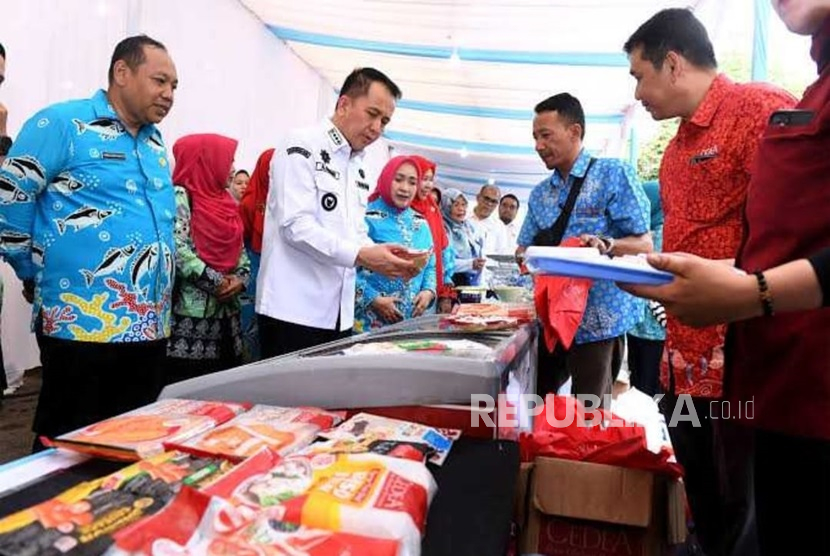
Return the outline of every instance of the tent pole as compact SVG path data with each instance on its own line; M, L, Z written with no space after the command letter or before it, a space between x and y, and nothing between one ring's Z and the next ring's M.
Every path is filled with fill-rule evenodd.
M134 36L141 33L141 24L140 26L143 0L128 0L127 10L126 25L127 36Z
M629 162L633 170L636 172L638 167L639 149L639 141L637 132L636 125L632 125L629 132Z
M752 81L766 81L768 77L767 52L769 24L770 16L770 4L768 0L754 0L754 31L751 75Z

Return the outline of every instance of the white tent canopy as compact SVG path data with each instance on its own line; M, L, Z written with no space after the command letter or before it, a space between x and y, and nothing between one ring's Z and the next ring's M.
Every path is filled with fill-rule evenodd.
M114 43L128 34L144 32L167 44L182 78L174 110L161 126L169 144L185 133L215 131L240 139L237 166L251 168L259 151L278 144L288 128L309 124L330 113L342 80L354 67L373 66L386 72L405 92L383 141L371 150L379 165L389 154L388 145L402 152L419 152L439 162L439 182L472 191L490 179L522 198L547 173L533 150L531 132L532 106L552 94L568 90L582 101L587 117L586 147L599 154L632 160L637 153L632 131L652 125L636 104L622 44L639 25L660 8L689 6L702 19L719 51L739 49L746 57L751 56L754 28L763 30L769 17L768 0L424 0L86 0L4 0L0 39L9 48L7 84L0 91L0 100L9 105L12 134L37 109L51 102L88 95L95 88L105 86L105 71ZM806 60L804 46L791 56L775 35L769 58ZM786 36L774 17L770 29ZM760 49L762 65L767 51Z
M660 7L692 7L717 39L724 29L721 23L729 4L744 3L744 15L752 15L752 0L555 0L480 0L473 2L446 0L411 2L404 0L317 0L309 3L292 0L241 0L269 29L330 83L337 87L354 67L375 66L388 74L403 88L404 96L385 135L396 150L421 153L439 162L439 182L472 191L490 179L521 197L546 174L534 151L530 131L533 106L550 95L566 90L581 100L587 115L586 148L606 156L632 158L637 148L630 141L635 112L634 85L622 47L628 36Z

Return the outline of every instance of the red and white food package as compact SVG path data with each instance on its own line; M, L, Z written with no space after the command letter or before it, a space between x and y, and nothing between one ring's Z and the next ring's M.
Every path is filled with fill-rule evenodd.
M293 453L311 444L320 432L339 424L345 416L342 412L330 412L316 408L287 408L263 405L256 405L247 412L218 427L178 444L168 447L201 455L220 455L234 461L240 461L266 447L283 456Z
M114 537L115 545L107 552L107 556L350 556L357 554L371 556L398 556L400 543L387 539L373 539L345 533L311 529L283 522L281 518L282 508L278 506L258 510L245 506L236 506L225 500L185 487L164 510L117 533Z
M56 438L50 443L56 446L97 456L133 461L164 453L166 444L176 444L212 429L248 410L251 404L177 399L163 399L134 410L79 429Z
M204 492L230 500L234 505L246 505L255 509L281 506L284 510L282 520L311 528L345 532L375 538L392 539L401 542L401 556L419 555L428 507L438 487L425 465L418 462L368 453L363 454L321 454L310 456L290 456L265 470L266 459L260 454L244 462L233 471L207 488Z

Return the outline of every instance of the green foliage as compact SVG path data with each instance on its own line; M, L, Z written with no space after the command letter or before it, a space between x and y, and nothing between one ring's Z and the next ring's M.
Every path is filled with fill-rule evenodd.
M676 133L680 119L673 119L660 122L659 129L657 133L647 144L643 146L639 154L637 165L638 177L643 181L658 180L661 158L668 144Z

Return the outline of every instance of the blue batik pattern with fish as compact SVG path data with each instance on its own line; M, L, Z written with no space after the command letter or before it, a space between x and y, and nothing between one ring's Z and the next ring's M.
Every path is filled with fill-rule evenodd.
M27 121L0 169L0 254L12 265L19 278L35 282L34 321L44 335L69 340L95 342L133 342L157 340L169 336L175 249L173 232L176 209L167 152L159 132L154 125L144 125L134 137L124 127L102 90L89 99L65 102L47 107Z

